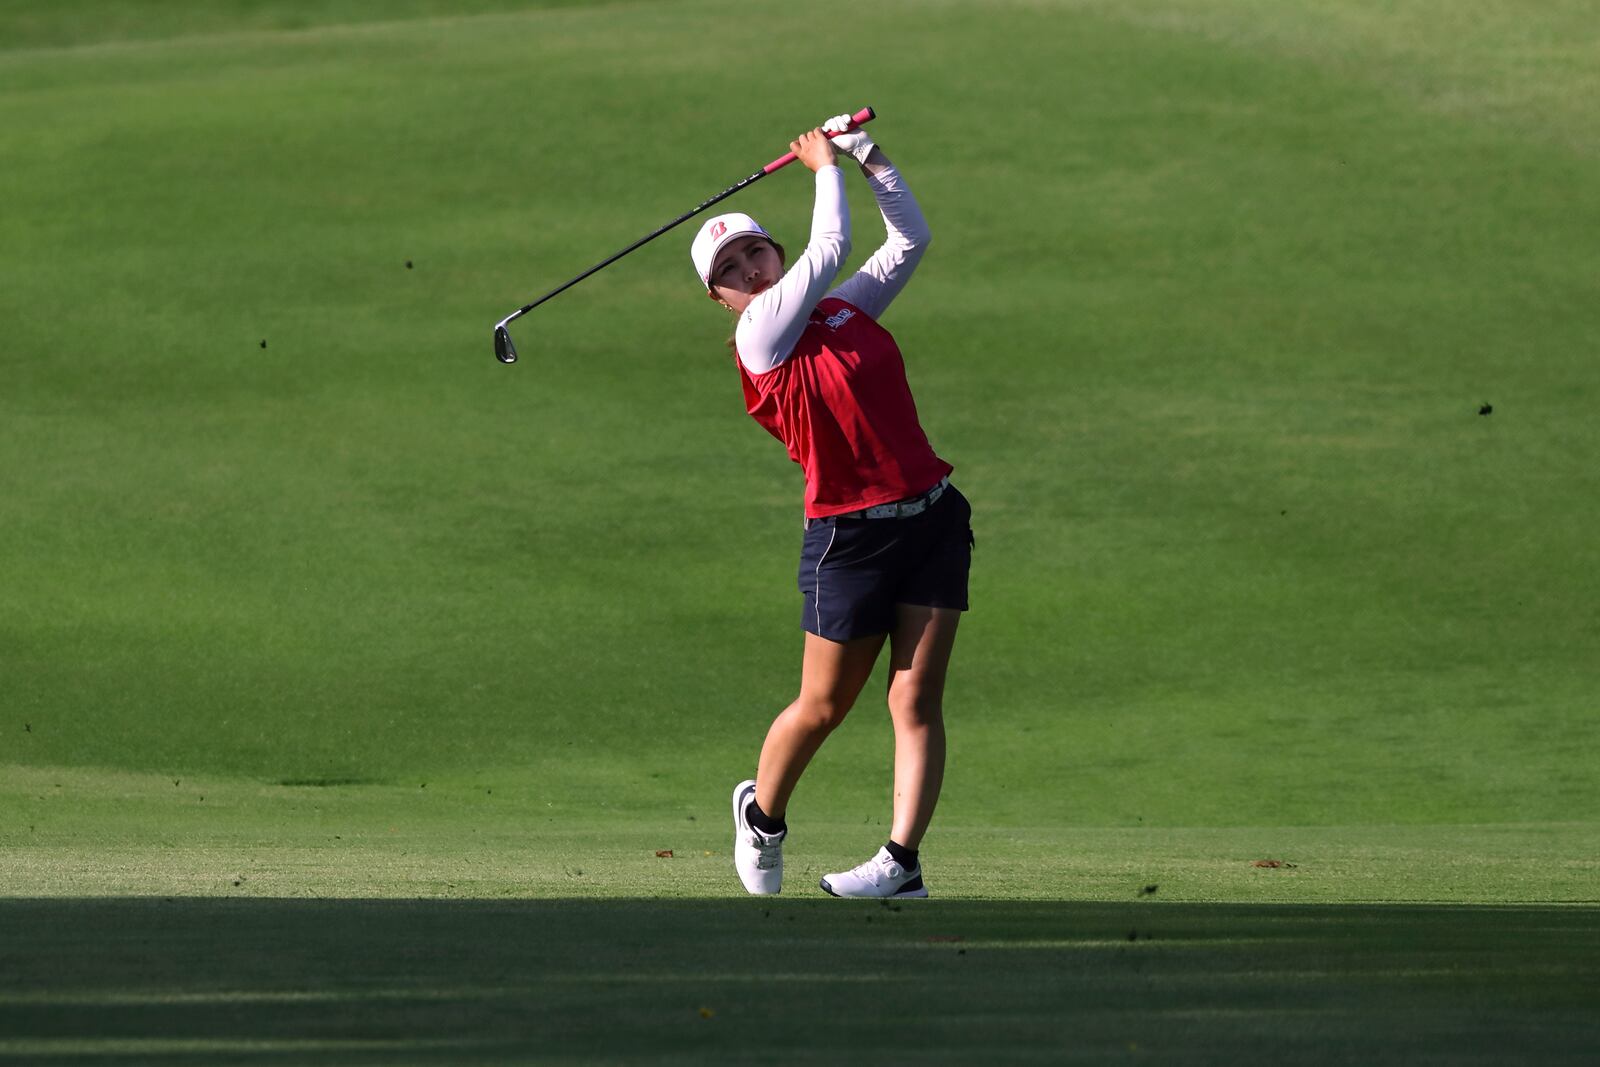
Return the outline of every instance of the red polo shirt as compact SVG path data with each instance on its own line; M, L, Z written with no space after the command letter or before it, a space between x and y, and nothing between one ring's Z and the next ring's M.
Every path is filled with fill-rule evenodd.
M806 481L805 514L808 518L826 517L915 496L931 487L954 469L934 453L921 427L905 373L903 359L892 335L862 310L836 297L820 300L790 355L770 371L753 375L736 356L748 414L787 447L790 457L804 469Z

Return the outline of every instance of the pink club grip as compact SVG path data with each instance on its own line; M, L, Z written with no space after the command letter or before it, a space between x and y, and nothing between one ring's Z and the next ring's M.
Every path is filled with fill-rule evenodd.
M786 166L795 161L797 157L793 152L789 152L766 165L762 170L762 174L769 174ZM870 107L865 107L852 116L850 129L860 126L875 118L875 111ZM836 137L840 133L829 133L829 138Z

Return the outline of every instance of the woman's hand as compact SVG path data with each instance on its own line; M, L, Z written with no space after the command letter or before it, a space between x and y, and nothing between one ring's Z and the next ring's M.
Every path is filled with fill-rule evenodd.
M830 119L821 126L822 132L837 134L831 139L836 151L850 155L865 166L868 157L876 146L863 127L850 128L854 117L845 113Z
M826 166L836 165L836 154L833 144L820 129L813 129L801 135L790 144L790 149L802 163L815 172Z

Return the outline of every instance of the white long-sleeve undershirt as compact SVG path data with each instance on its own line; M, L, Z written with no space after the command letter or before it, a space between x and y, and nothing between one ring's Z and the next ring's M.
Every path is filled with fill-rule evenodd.
M887 238L862 267L836 288L829 289L850 250L850 222L841 169L833 165L817 170L811 237L804 251L776 285L755 297L740 317L734 338L741 362L751 374L767 373L790 356L818 302L826 297L839 298L877 319L908 281L932 236L916 201L896 169L884 159L866 173L885 224Z

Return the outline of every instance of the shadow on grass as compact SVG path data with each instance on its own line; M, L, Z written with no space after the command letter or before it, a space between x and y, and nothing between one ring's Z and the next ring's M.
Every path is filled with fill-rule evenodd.
M1320 1062L1594 1062L1600 1043L1600 909L1565 907L1274 906L936 901L893 904L822 900L422 901L139 898L0 900L0 1063L477 1063L553 1061L976 1062L1149 1059L1153 1062L1208 1062L1260 1058Z

